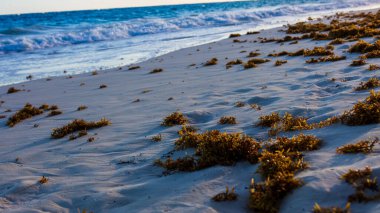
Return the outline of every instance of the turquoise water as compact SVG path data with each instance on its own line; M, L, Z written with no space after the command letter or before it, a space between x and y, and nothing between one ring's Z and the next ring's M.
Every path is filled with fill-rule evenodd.
M360 1L346 0L264 0L260 1L250 1L219 3L132 8L68 12L62 12L0 16L0 85L23 81L27 75L31 74L36 78L59 75L63 75L64 70L70 73L78 73L103 68L109 68L141 61L159 55L182 48L222 39L232 32L252 30L260 28L268 28L278 26L310 16L337 11L373 7L380 5L380 0L364 0Z

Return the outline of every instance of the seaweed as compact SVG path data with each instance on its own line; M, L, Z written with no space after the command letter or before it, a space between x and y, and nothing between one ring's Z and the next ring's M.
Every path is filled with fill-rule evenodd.
M157 69L154 69L148 73L152 74L155 74L163 72L163 69L161 68L155 68Z
M275 66L280 66L288 62L287 60L278 60L275 62Z
M62 127L53 129L51 133L51 138L56 139L62 138L69 134L71 134L78 131L87 130L98 128L110 125L111 123L110 121L104 118L100 120L95 122L89 122L82 119L76 119L66 125Z
M301 133L301 134L291 137L293 138L281 137L277 137L277 139L273 141L267 146L266 145L267 150L271 151L272 152L278 151L285 150L288 152L305 151L309 151L318 150L323 142L320 139L313 135L305 135Z
M360 153L367 154L372 153L375 145L379 143L379 138L375 137L377 138L375 138L371 140L363 140L358 142L354 144L348 144L337 148L336 151L337 153L342 154L353 154Z
M352 109L345 111L341 117L341 119L342 123L348 125L352 126L363 125L378 123L380 123L380 112L378 109L380 105L380 92L378 93L377 94L374 90L370 90L370 94L364 101L360 101L355 104Z
M25 120L41 114L43 113L43 110L37 108L28 103L24 106L24 107L13 115L8 119L7 124L9 127L13 127L17 124Z
M304 56L323 56L332 55L335 53L331 51L331 50L324 47L314 47L312 50L308 49L307 48L304 52Z
M227 185L226 190L227 191L218 194L213 197L212 200L217 202L226 201L232 201L236 200L238 196L237 195L235 192L235 188L232 188L230 191Z
M359 86L354 89L357 91L366 90L375 88L380 86L380 80L378 78L374 77L370 78L367 82L361 82Z
M224 116L220 118L219 123L219 124L224 125L228 124L232 125L237 124L236 118L232 116Z
M216 65L218 63L218 59L217 58L213 58L211 59L205 63L205 66L209 66Z
M7 92L7 94L18 93L16 92L23 91L14 87L10 87Z
M350 203L347 203L344 209L339 207L322 207L318 204L316 203L313 208L313 213L351 213L350 208Z
M174 112L166 117L163 121L161 125L166 126L184 125L184 124L188 123L188 119L180 112Z
M233 33L235 34L230 34L229 38L234 38L239 37L242 35L238 33Z

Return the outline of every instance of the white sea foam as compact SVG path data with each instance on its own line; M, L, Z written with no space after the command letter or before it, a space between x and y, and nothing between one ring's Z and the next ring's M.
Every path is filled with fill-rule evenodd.
M33 50L87 43L125 39L132 37L150 34L154 34L176 32L183 30L187 30L203 28L210 28L244 24L249 23L258 23L273 18L295 16L299 15L304 16L305 14L320 11L326 12L341 9L350 8L354 9L358 7L380 4L380 0L370 1L342 1L331 3L319 3L296 5L284 5L247 9L232 10L228 11L228 9L222 12L207 12L200 14L185 14L179 17L171 18L156 18L134 19L126 21L103 24L80 26L48 31L38 34L33 33L29 35L22 33L12 36L3 35L0 39L0 54L4 54L12 52L32 51Z

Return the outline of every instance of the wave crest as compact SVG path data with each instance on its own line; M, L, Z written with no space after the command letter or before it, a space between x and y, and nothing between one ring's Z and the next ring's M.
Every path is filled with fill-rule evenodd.
M356 2L338 1L334 3L319 4L291 5L282 5L274 7L268 7L230 11L218 12L213 12L207 13L207 7L205 13L194 15L185 15L181 17L163 19L163 18L136 19L123 22L118 22L93 26L84 26L60 30L50 34L48 30L40 34L31 33L26 29L11 29L0 32L0 53L4 54L12 52L32 51L32 50L87 43L125 39L136 36L151 34L175 32L187 29L193 29L217 27L246 24L247 23L256 23L272 17L291 16L312 12L321 11L332 11L337 9L354 8L361 6L365 6L376 3L380 3L380 0L374 1L364 1Z

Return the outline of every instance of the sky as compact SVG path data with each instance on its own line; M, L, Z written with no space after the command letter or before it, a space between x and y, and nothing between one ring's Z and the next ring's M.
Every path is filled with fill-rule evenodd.
M147 6L160 5L179 4L196 3L217 2L221 2L232 1L234 0L0 0L0 14L12 14L27 13L38 12L61 11L73 10L96 9L128 7Z

